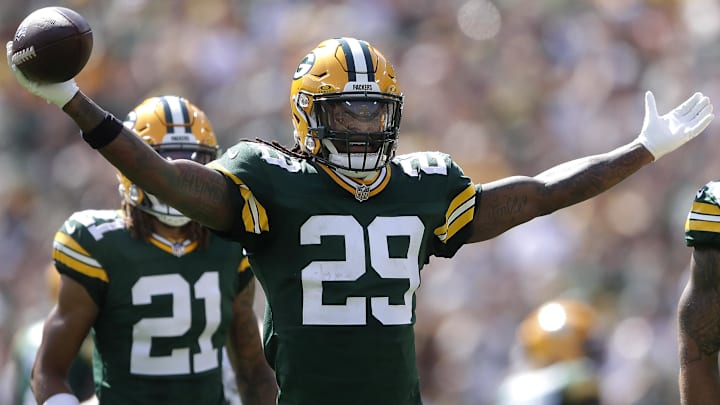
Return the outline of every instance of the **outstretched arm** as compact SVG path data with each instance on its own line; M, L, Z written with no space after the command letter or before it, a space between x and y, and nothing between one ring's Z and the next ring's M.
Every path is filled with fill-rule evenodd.
M182 212L189 217L213 229L225 231L232 225L233 213L229 200L231 191L223 176L214 170L189 160L165 160L129 129L122 126L119 133L112 141L98 149L101 154L136 185ZM71 117L84 133L91 133L104 124L107 113L79 90L63 107L63 111Z
M73 79L60 83L41 84L28 80L12 61L12 40L6 44L7 63L18 83L29 92L59 107L74 120L81 130L85 140L136 185L193 219L215 230L226 231L232 227L234 213L230 202L231 188L222 175L195 162L184 160L169 161L164 159L113 116L97 105L81 92Z
M690 278L683 292L678 305L679 343L679 355L680 359L679 384L681 404L687 405L715 403L720 397L720 377L718 369L718 350L720 350L720 250L709 247L695 247L690 266Z
M479 198L473 223L473 233L469 241L476 242L492 238L518 225L538 217L589 199L609 189L648 164L679 147L702 132L714 118L712 105L707 97L698 92L664 116L658 115L652 92L647 92L645 100L645 117L640 135L632 142L607 153L585 157L558 165L534 177L515 176L485 184Z
M653 160L653 156L640 143L633 143L604 154L591 156L564 163L533 177L515 176L484 184L473 224L473 234L469 242L476 242L490 239L518 225L537 217L551 213L557 210L583 201L593 197L612 187Z

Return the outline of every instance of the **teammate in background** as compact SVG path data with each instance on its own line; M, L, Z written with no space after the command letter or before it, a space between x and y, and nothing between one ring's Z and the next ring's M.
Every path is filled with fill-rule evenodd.
M61 274L58 303L45 322L43 338L32 373L32 388L38 403L53 404L78 403L68 392L66 374L85 337L92 331L96 350L94 361L96 392L100 404L223 404L222 353L226 344L244 405L274 403L276 395L274 377L263 356L257 320L253 311L254 279L240 245L221 239L118 173L122 210L88 210L73 213L55 235L53 249L55 265ZM213 129L204 112L185 99L173 95L146 99L128 114L124 124L129 133L148 146L161 161L184 159L199 167L217 157L218 147Z
M591 307L581 301L565 299L547 302L528 315L519 326L513 351L513 372L504 380L499 389L497 405L529 405L533 404L554 405L593 405L600 404L600 385L598 369L602 359L601 341L596 334L597 315Z
M44 319L33 323L17 332L13 341L12 359L14 366L14 372L12 377L14 381L14 392L12 403L18 405L27 405L36 404L31 388L30 380L31 370L41 341ZM82 401L90 399L94 393L94 387L92 371L92 354L93 350L92 339L88 337L82 342L81 347L68 372L68 383L74 395ZM54 305L58 298L60 276L52 263L45 270L45 278L50 302Z
M652 93L646 93L645 119L637 137L612 151L567 162L532 177L516 176L475 185L448 155L438 152L419 152L395 157L404 96L392 66L381 52L366 42L350 37L325 40L303 58L293 76L290 98L295 144L294 151L262 141L241 141L208 167L182 160L165 160L78 89L75 80L49 85L30 82L9 62L18 82L29 91L61 107L83 131L83 138L138 185L223 236L241 242L248 251L252 267L267 297L264 333L266 354L279 382L278 404L421 404L414 343L415 292L420 283L420 271L432 256L452 257L462 245L487 240L534 218L594 197L703 132L714 117L709 99L698 92L667 114L659 116Z
M679 390L682 405L700 405L717 403L720 398L720 383L718 363L718 353L720 346L720 181L710 181L697 192L685 225L685 238L687 246L693 247L690 263L690 275L678 305L679 341Z

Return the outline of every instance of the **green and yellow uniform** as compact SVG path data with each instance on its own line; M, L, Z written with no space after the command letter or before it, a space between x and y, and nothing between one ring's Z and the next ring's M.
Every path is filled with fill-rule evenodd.
M452 257L468 237L475 206L476 187L447 155L436 152L416 153L397 157L379 172L377 177L362 184L316 163L261 143L241 141L209 166L223 173L238 191L235 203L240 216L232 231L222 236L241 241L246 248L253 271L263 287L267 298L264 335L266 356L275 370L280 389L279 404L421 404L414 343L415 292L420 284L420 271L432 256Z
M213 236L207 248L197 249L198 241L172 242L157 235L148 240L132 239L119 210L90 210L74 213L55 235L53 257L57 270L84 286L99 308L98 317L91 331L95 343L94 370L97 395L102 404L155 404L159 403L188 404L222 404L224 400L221 378L222 354L231 321L234 297L253 279L240 245Z

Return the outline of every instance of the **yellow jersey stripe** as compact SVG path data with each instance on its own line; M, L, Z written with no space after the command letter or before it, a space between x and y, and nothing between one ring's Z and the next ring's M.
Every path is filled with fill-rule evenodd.
M434 230L434 234L442 241L445 242L457 233L462 228L473 220L475 204L476 200L475 195L475 186L470 184L452 200L445 215L446 219L445 223Z
M703 221L688 219L685 225L685 231L699 231L720 233L720 222Z
M101 264L96 260L90 256L88 252L81 248L79 244L67 235L65 234L59 234L65 238L59 238L57 234L53 244L53 249L61 251L65 254L80 262L92 267L101 268ZM70 246L80 247L80 251L71 248L67 245L62 242L63 239L66 241L72 242Z
M57 231L54 237L54 241L61 244L78 253L90 258L90 254L79 244L70 236L62 231Z
M472 200L474 206L475 189L474 185L470 184L459 194L452 200L448 209L451 215L447 217L449 218L448 222L453 222L453 214L456 216L461 214L455 214L455 212L459 210L463 211L468 208L461 207L466 204L467 201Z
M445 241L452 238L456 233L466 225L472 221L474 217L475 198L473 196L472 201L468 201L468 205L467 203L460 207L469 207L463 212L457 216L455 218L449 225ZM456 211L454 214L457 214L457 209Z
M691 212L702 214L713 215L720 216L720 207L716 206L717 205L696 201L692 204Z
M207 167L220 171L231 179L239 188L241 195L245 202L242 212L242 218L245 229L248 232L259 234L264 231L269 231L269 222L265 208L257 201L252 192L243 181L216 162L210 162Z
M384 173L386 174L382 180L380 184L378 184L376 188L371 191L369 195L372 197L373 196L379 193L386 188L389 183L392 172L391 170L388 170Z
M55 248L52 255L53 259L67 266L76 271L89 277L99 279L105 282L109 282L109 280L106 271L100 267L91 266L69 255L67 251L61 249Z
M355 186L347 183L342 179L333 171L329 168L324 165L319 165L321 169L327 173L331 179L341 187L352 194L355 194L356 190Z
M250 265L248 257L244 257L239 264L238 269L238 273L241 273L246 271L250 269Z

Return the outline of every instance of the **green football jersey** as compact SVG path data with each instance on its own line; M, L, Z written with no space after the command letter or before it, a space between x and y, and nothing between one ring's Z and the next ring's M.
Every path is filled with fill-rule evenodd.
M241 241L247 249L253 271L263 287L267 300L264 334L266 357L275 370L280 389L279 404L421 404L414 343L415 293L420 284L420 271L432 255L451 257L468 238L478 190L448 156L437 152L417 153L397 157L373 179L360 183L326 167L262 143L241 141L209 166L222 172L238 189L235 205L241 214L232 231L222 236Z
M714 246L720 246L720 204L718 200L720 197L720 182L716 181L711 181L698 190L696 194L685 224L685 238L687 246L707 245Z
M94 368L96 391L102 404L223 404L221 372L222 354L231 321L234 297L252 280L241 246L213 235L207 248L197 249L198 241L174 243L155 234L150 240L132 239L119 211L107 210L89 210L74 213L55 235L53 257L58 270L83 285L100 309L97 319L91 330L95 345Z

